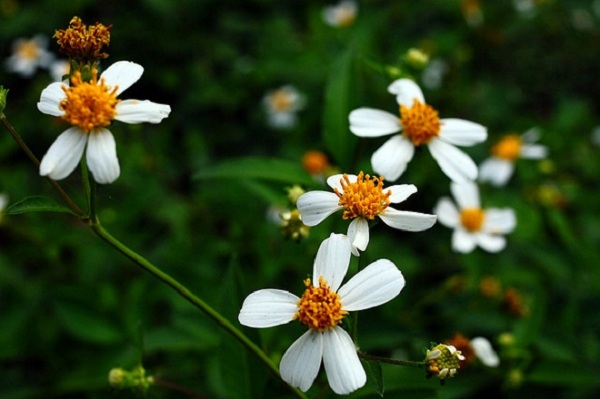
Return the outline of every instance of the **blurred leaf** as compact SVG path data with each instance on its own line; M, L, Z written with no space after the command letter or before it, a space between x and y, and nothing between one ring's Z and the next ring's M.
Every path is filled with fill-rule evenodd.
M59 204L51 198L43 196L30 196L7 207L4 212L7 215L13 215L31 212L64 212L74 214L69 208Z
M579 364L575 363L545 361L538 362L534 369L527 375L527 380L541 384L555 386L571 386L576 387L595 386L599 385L597 374L595 371L583 367Z
M75 336L87 341L103 344L110 344L122 341L122 335L118 328L110 322L108 318L98 315L89 310L79 306L62 302L55 305L55 311L63 326Z
M372 382L375 387L377 393L382 397L384 396L385 387L384 386L384 382L381 365L378 361L369 360L364 362L364 363L368 364L366 368L368 371L369 378Z
M295 183L309 185L315 184L313 180L302 168L299 162L295 162L274 158L246 157L223 161L215 165L205 167L193 176L194 179L208 179L223 178L246 179L263 179L293 184Z
M348 117L355 103L355 92L353 89L356 83L355 74L355 56L353 50L349 49L341 56L333 67L325 90L325 105L323 113L323 123L324 129L323 136L323 140L328 150L343 169L350 168L355 144L358 139L349 131L349 122Z

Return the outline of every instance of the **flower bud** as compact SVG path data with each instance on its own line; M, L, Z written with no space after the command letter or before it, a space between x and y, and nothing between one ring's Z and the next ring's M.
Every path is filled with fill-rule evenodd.
M460 367L459 362L465 360L465 357L453 345L439 344L434 346L429 350L427 350L425 361L427 364L427 368L428 378L434 375L444 383L445 380L454 376Z

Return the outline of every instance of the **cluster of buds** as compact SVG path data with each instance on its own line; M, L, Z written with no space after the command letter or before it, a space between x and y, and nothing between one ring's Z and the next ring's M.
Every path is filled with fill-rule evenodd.
M426 369L428 378L435 376L440 379L442 384L444 383L446 379L452 378L457 372L460 367L460 361L466 360L460 351L456 349L453 345L441 344L436 345L432 345L432 348L427 350L425 361L426 363Z
M140 365L139 365L130 371L125 370L121 368L114 368L109 372L108 379L110 386L116 389L129 389L140 394L145 394L154 382L154 378L151 376L147 376L144 368Z

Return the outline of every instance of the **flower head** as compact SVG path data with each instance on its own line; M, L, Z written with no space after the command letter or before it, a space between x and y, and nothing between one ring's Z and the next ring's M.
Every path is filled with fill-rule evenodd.
M53 37L56 38L63 54L76 61L84 64L88 63L91 64L96 62L109 56L104 49L110 45L110 31L111 25L107 26L97 22L93 25L86 26L79 17L75 16L71 20L67 29L57 30Z
M425 145L446 175L452 180L458 182L473 180L477 177L477 167L470 157L454 146L469 146L484 141L488 135L486 129L479 124L459 119L440 119L437 111L425 102L423 94L418 85L409 79L400 79L395 81L388 87L388 91L395 95L400 108L400 117L385 111L369 108L358 108L349 114L350 130L356 135L362 137L376 137L394 134L388 141L373 154L371 161L373 169L387 179L393 181L398 179L406 169L407 165L414 155L415 147Z
M287 129L293 127L296 122L296 113L304 107L305 100L303 96L298 92L296 88L290 85L286 85L268 93L263 99L263 105L266 111L269 125L274 128L283 129Z
M37 68L45 68L49 66L54 57L50 52L46 50L48 43L48 39L40 34L30 39L26 39L22 38L15 41L12 47L13 53L6 61L6 66L9 71L17 73L24 77L31 77L35 72Z
M425 361L427 364L427 372L429 376L434 375L442 381L450 378L454 376L460 367L460 361L462 361L466 358L454 346L445 344L439 344L427 350Z
M525 159L542 159L547 157L548 151L546 146L534 144L539 138L540 134L538 128L533 128L521 135L513 134L506 135L491 148L491 157L487 159L480 165L479 180L482 182L489 182L495 186L504 186L513 174L515 162L520 158Z
M434 212L438 217L441 224L454 229L452 240L452 246L455 251L463 253L471 252L477 245L489 252L498 252L505 247L506 241L503 235L511 232L516 227L516 219L514 211L508 208L502 209L495 208L483 209L480 205L479 192L476 184L472 182L459 184L451 182L451 191L457 203L458 208L447 196L439 200Z
M303 221L307 226L315 226L336 211L343 210L343 218L352 220L348 229L348 235L352 242L353 254L358 255L358 250L365 251L369 241L369 222L377 217L381 219L387 225L397 229L411 231L421 231L429 228L436 222L436 216L425 214L398 210L390 207L391 203L400 203L417 191L415 185L396 185L383 189L383 177L372 177L361 172L357 175L340 174L331 176L327 180L327 184L332 188L334 192L318 191L307 192L298 199L297 205Z
M359 272L342 286L342 282L348 270L351 253L351 244L346 236L339 234L332 234L320 245L313 267L312 278L305 281L305 290L301 298L284 290L265 289L254 292L245 299L238 317L241 324L251 327L262 328L285 324L296 319L309 329L283 354L280 366L281 377L288 383L305 391L309 389L317 375L322 361L331 387L337 394L347 394L356 390L366 383L366 375L358 357L355 346L349 334L339 325L348 312L368 309L388 302L399 294L405 283L403 276L391 261L383 259L374 262Z
M337 5L326 6L323 10L323 20L329 25L333 27L346 27L352 25L356 19L358 11L358 4L352 0L341 0Z
M74 73L69 87L60 82L52 83L42 92L38 108L41 112L63 118L73 126L62 133L51 146L40 163L40 175L57 180L65 178L75 169L85 150L87 165L97 183L111 183L119 177L120 168L116 153L116 145L112 133L106 128L115 120L127 123L139 123L143 122L158 123L169 115L171 108L167 105L159 104L146 100L121 100L116 97L138 80L144 71L140 65L122 60L112 65L97 78L97 72L92 69L92 79L88 82L83 81L79 72Z

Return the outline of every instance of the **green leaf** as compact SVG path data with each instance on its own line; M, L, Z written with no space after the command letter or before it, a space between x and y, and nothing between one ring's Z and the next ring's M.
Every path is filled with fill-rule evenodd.
M227 160L212 166L205 167L194 175L194 179L207 179L224 178L247 179L262 179L293 184L301 184L310 185L314 184L312 177L302 169L300 161L295 162L274 158L250 157Z
M375 387L377 393L382 397L384 396L384 391L385 391L383 375L381 366L380 362L373 360L369 360L365 361L368 367L366 367L370 379Z
M323 123L324 129L323 136L323 140L328 150L342 168L344 170L352 166L351 162L357 138L349 131L349 122L348 117L354 106L356 97L355 84L355 57L354 52L350 48L338 59L331 72L325 91L325 105L323 115Z
M113 324L111 320L95 313L78 305L62 302L55 305L55 310L58 318L66 329L73 335L86 341L102 344L113 344L122 341L122 335L119 329Z
M4 214L9 215L13 215L34 212L64 212L74 214L69 208L59 204L51 198L43 196L30 196L9 206L5 209Z

